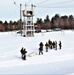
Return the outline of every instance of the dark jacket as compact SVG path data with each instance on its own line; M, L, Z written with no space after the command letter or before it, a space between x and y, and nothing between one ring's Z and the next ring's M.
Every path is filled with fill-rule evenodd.
M25 55L27 52L26 50L22 48L21 51L20 49L21 54Z

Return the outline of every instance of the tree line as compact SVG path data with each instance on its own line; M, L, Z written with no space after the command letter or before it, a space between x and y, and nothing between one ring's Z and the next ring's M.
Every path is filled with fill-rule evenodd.
M0 21L0 31L9 31L16 30L20 30L21 29L20 20L16 21L14 21L10 20L9 22L5 21L5 22Z
M37 26L35 27L38 29L52 29L56 28L67 29L74 29L74 16L72 15L66 16L68 15L61 16L58 14L54 14L56 15L52 17L50 21L49 15L48 14L44 20L41 18L37 18L36 23L33 24ZM21 26L20 21L21 20L15 21L10 20L9 23L6 21L4 22L0 21L0 31L8 31L17 30L21 30ZM22 30L23 28L23 21L22 23ZM2 24L2 28L1 26Z
M54 14L56 15L52 17L50 21L49 15L48 14L44 20L41 19L43 18L37 18L37 19L36 23L39 29L51 29L55 28L68 29L74 29L74 16L72 15L66 16L68 15L61 16L58 14Z

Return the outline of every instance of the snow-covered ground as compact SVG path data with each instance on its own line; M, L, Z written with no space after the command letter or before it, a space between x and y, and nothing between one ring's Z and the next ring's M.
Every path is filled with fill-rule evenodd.
M0 74L55 74L53 75L58 74L71 75L71 74L73 75L74 73L74 31L68 30L64 31L59 31L43 33L35 33L35 37L23 37L19 35L21 34L16 34L16 31L12 32L0 32ZM44 47L43 50L43 55L39 55L31 56L33 57L28 56L31 52L37 52L38 54L39 43L42 42L43 42L44 45L49 39L53 41L58 41L56 42L62 41L62 48L63 49L59 50L59 46L57 50L53 49L48 51L47 53L45 50L45 45ZM23 60L21 59L21 55L20 50L22 47L27 48L25 49L29 52L27 52L27 58L26 59L28 60Z

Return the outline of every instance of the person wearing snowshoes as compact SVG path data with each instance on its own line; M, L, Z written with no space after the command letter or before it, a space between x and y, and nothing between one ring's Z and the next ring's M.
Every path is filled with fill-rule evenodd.
M40 42L39 47L39 55L42 54L44 53L42 52L43 50L43 44L44 43Z
M26 60L26 52L27 54L26 48L25 50L22 46L22 49L20 51L22 55L22 59L25 60Z
M48 46L49 46L47 42L46 42L45 46L46 48L46 52L48 52Z

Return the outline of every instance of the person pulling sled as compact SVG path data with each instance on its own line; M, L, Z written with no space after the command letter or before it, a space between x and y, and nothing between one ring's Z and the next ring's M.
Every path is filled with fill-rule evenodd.
M23 60L26 60L26 54L27 52L25 48L24 50L23 46L21 50L20 50L22 57Z

